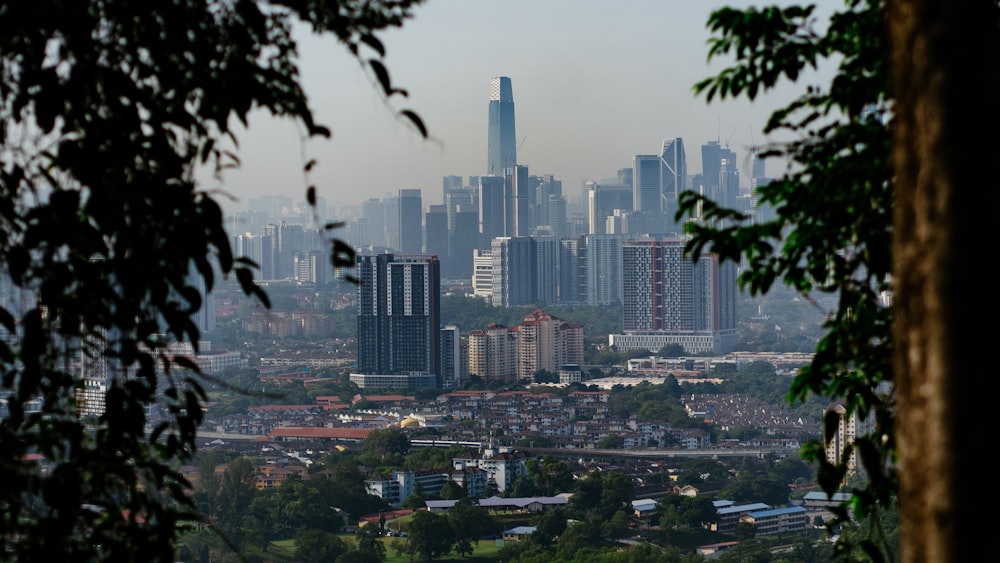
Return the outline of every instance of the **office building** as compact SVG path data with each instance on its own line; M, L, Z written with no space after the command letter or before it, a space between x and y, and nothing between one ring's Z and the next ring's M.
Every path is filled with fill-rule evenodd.
M442 180L442 202L446 202L448 194L454 191L461 190L464 186L462 176L454 175L445 175Z
M440 375L440 275L438 258L430 255L383 254L363 254L357 257L356 275L358 279L358 368L360 374L377 375Z
M466 187L451 190L446 195L444 202L447 208L448 218L448 226L449 232L455 228L455 214L460 206L468 210L474 210L478 213L478 178L476 188Z
M541 226L548 225L554 237L561 238L569 235L569 230L567 222L567 202L564 196L548 195L547 216L547 221Z
M423 211L421 189L400 189L398 197L398 216L399 244L394 247L404 254L418 254L423 252Z
M425 215L424 228L425 234L424 236L425 246L423 250L424 253L438 256L442 263L442 270L448 270L446 262L450 262L448 228L448 216L445 204L439 205L430 205Z
M449 231L449 262L445 272L450 279L471 279L473 272L473 255L479 244L479 218L477 209L471 204L461 204L456 209L454 216L454 224Z
M480 242L481 248L488 248L495 237L507 236L505 202L505 178L501 176L482 176L479 178L478 195L479 222Z
M588 234L606 234L605 225L607 217L613 215L616 209L626 211L633 210L633 187L631 181L631 174L629 174L629 184L604 184L596 182L588 182L586 186L588 222Z
M560 224L565 224L565 202L562 198L562 182L555 179L551 173L540 176L533 176L535 185L532 206L532 230L541 230L547 227L555 236L562 236L563 231L558 228ZM560 217L560 209L554 209L553 205L558 206L561 200L563 206Z
M682 138L664 139L660 157L663 167L662 177L663 185L661 192L662 202L661 210L666 216L668 223L667 232L678 230L675 216L678 209L677 201L680 193L687 188L687 174L686 157Z
M701 148L702 158L702 170L701 181L705 196L711 197L719 187L720 174L722 170L722 162L726 161L730 163L729 168L735 170L736 156L735 152L729 149L728 145L723 147L717 139L703 144Z
M505 196L505 227L504 236L529 236L533 224L531 211L536 189L538 185L538 178L529 175L529 171L527 166L516 165L511 169L511 173L504 176Z
M369 240L356 240L357 247L384 247L399 249L399 230L400 226L399 213L399 197L392 197L383 199L375 198L369 199L362 203L362 217L367 220Z
M723 207L734 210L737 206L737 201L740 195L740 178L735 158L727 158L720 161L719 179L716 189L714 193L707 193L711 199Z
M663 175L661 159L659 155L636 155L633 159L633 210L648 213L657 213L661 211L661 198L663 190Z
M507 170L512 169L517 164L516 153L515 115L511 81L509 77L494 77L490 83L488 121L488 152L486 173L490 175L504 176Z

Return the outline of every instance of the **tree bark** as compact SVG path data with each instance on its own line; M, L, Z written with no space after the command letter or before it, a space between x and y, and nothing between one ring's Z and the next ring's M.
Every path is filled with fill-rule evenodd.
M987 363L997 343L992 327L1000 318L992 256L996 249L1000 203L997 139L1000 129L1000 47L996 1L886 0L895 124L893 156L896 175L894 189L893 339L896 386L901 560L905 563L928 562L1000 561L1000 542L996 541L995 525L982 508L992 497L981 477L990 457L988 410L995 402L995 375Z

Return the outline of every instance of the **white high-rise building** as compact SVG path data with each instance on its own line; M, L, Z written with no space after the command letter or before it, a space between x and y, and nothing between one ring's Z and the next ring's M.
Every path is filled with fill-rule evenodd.
M493 239L491 247L492 267L492 289L491 304L500 307L510 307L530 305L537 302L537 278L535 270L537 263L534 241L531 237L498 237Z
M492 250L487 250L473 249L473 273L472 282L474 295L483 298L488 301L492 301L492 289L493 273Z
M857 453L853 448L846 460L842 459L846 449L854 444L857 438L872 434L875 429L873 413L864 418L859 417L857 412L848 413L845 404L841 401L833 403L826 408L827 412L835 412L838 418L838 426L830 441L826 445L826 457L829 462L835 464L845 461L848 474L854 474L861 471Z

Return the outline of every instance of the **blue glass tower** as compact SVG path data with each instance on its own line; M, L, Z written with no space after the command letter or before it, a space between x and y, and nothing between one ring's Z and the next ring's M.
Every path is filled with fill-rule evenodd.
M511 82L508 77L495 77L491 80L490 89L488 127L488 154L487 175L504 176L508 169L512 169L516 164L516 143L514 106Z

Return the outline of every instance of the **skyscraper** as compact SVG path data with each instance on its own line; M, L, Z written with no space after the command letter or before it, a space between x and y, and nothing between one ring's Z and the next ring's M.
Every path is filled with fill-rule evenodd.
M629 184L601 184L594 182L589 182L587 188L588 234L605 234L605 221L608 216L613 214L615 209L627 210L633 210L633 188L629 177Z
M440 271L437 257L429 255L408 255L383 253L359 256L357 261L358 293L358 367L361 374L396 375L423 374L440 375Z
M518 165L513 167L510 174L506 175L504 179L505 187L505 231L504 236L529 236L531 227L531 205L537 184L537 179L530 176L527 166Z
M447 208L443 203L439 205L430 205L425 215L424 226L424 235L425 245L424 252L427 254L437 255L442 262L444 270L449 269L443 264L449 261L448 219Z
M479 180L478 194L480 243L482 248L488 248L494 238L506 235L505 189L503 176L481 176Z
M452 278L471 278L473 270L473 254L479 243L479 217L478 212L472 204L459 204L454 215L455 221L449 233L449 265L447 271L447 275Z
M740 180L736 153L727 146L721 146L719 141L710 141L702 146L702 162L701 189L703 195L723 207L728 208L738 208L740 192Z
M462 189L464 185L462 176L456 175L447 175L443 176L442 185L442 201L446 203L448 194L454 191Z
M494 77L490 84L488 124L488 158L486 174L504 176L507 169L512 169L516 164L516 142L514 105L510 77Z
M729 168L735 171L736 156L735 152L726 147L721 146L719 140L704 143L701 148L702 158L702 182L705 189L705 194L711 196L719 186L723 160L729 161Z
M662 170L661 159L656 155L636 155L633 160L633 210L648 213L655 213L661 211L662 179Z
M674 218L678 207L677 200L680 193L686 188L687 174L686 157L682 138L664 139L660 156L663 167L661 196L662 198L661 211L665 213L670 224L676 226Z
M403 254L420 254L423 250L423 221L422 194L420 189L400 189L398 204L399 246L397 247Z

